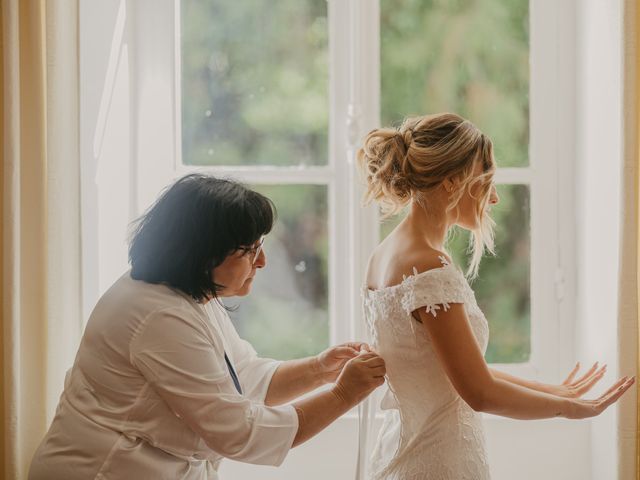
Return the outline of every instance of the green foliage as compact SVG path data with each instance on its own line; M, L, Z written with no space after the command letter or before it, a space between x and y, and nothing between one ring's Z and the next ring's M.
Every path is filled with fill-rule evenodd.
M470 119L493 139L498 163L503 167L528 165L529 97L528 0L523 0L381 0L382 113L383 125L400 122L404 117L444 111L452 111Z
M296 302L270 295L253 295L242 303L237 312L232 312L231 316L242 337L250 341L256 350L263 356L283 360L303 357L317 354L329 344L329 335L327 310L311 308L305 302Z
M529 188L523 185L503 185L497 187L501 202L492 209L492 216L496 222L496 256L486 255L482 260L478 277L472 284L479 305L487 318L490 328L490 340L486 355L487 361L494 363L514 363L527 361L530 354L530 262ZM465 271L468 264L469 233L459 229L454 231L447 244L447 248L455 263ZM381 224L381 239L389 234L405 215L400 214Z
M232 303L240 306L231 316L241 336L250 341L261 355L282 359L296 358L317 353L329 344L328 262L327 228L328 224L327 187L320 185L258 185L253 188L272 199L278 210L278 222L265 241L264 251L267 257L267 268L258 273L251 294ZM275 263L269 259L280 251Z
M183 163L194 165L322 165L327 163L329 106L327 2L323 0L236 1L220 0L181 0ZM500 167L528 166L529 64L528 0L381 0L381 38L382 124L397 124L406 116L452 110L470 119L492 138ZM280 242L291 265L306 264L308 269L295 275L296 290L289 298L271 292L278 279L256 288L233 316L241 332L262 354L285 359L320 351L328 343L328 251L326 186L258 186L279 208L279 224L266 242ZM530 353L529 244L528 188L521 186L500 187L501 203L493 212L497 223L497 257L484 259L474 289L491 326L491 339L486 359L496 362L524 362ZM468 236L458 231L448 245L458 264L465 266ZM383 236L395 225L396 218L381 226Z
M400 123L404 117L444 111L456 112L471 120L493 140L497 162L500 167L518 167L528 165L529 125L529 21L528 0L381 0L381 28L382 124ZM492 211L497 224L496 237L496 256L483 259L478 279L472 284L479 303L490 323L491 338L487 353L487 361L508 363L526 361L530 353L530 325L529 192L525 186L500 186L501 204ZM449 240L448 247L455 261L464 268L466 264L469 236L460 230ZM380 227L383 239L400 219L395 217Z
M311 165L326 164L328 147L328 38L326 1L281 0L274 2L263 0L240 1L216 0L183 0L181 4L182 28L182 118L183 162L194 165Z

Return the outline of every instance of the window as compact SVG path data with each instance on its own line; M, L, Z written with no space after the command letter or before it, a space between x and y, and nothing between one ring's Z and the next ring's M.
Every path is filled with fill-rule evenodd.
M286 359L319 351L329 344L365 336L359 316L359 293L369 253L394 223L379 224L375 208L361 208L362 193L353 159L363 134L376 126L398 123L406 115L452 109L471 119L494 139L499 170L497 174L501 204L493 210L497 221L497 257L484 259L474 288L492 327L488 360L522 370L555 372L559 309L565 273L559 215L571 218L571 211L560 207L558 157L565 147L554 116L567 75L554 60L547 19L558 15L552 3L542 2L530 11L528 3L496 0L429 2L402 0L327 2L320 0L239 3L216 0L163 1L157 9L145 1L103 7L110 29L82 23L84 37L93 39L93 49L82 49L83 75L84 157L94 159L83 168L85 243L85 317L100 294L126 266L126 228L172 179L194 169L239 179L274 198L281 220L266 244L270 265L259 276L251 297L231 300L237 327L264 354ZM460 232L450 245L457 262L463 263L466 237ZM113 188L124 193L114 199ZM283 36L282 24L291 26Z
M556 379L575 355L563 347L573 344L573 166L575 131L574 10L560 1L490 0L296 0L237 2L218 0L150 0L95 2L80 1L81 125L84 316L88 315L99 296L126 268L126 233L128 223L142 213L164 187L175 178L195 169L237 178L273 198L281 217L265 244L269 267L258 276L253 295L229 302L240 307L232 314L238 328L263 354L285 359L313 353L331 344L365 336L360 317L360 291L369 254L394 221L380 225L375 207L361 208L362 192L353 158L362 136L375 127L399 122L406 115L452 109L470 118L494 140L499 168L496 178L502 203L493 210L497 223L497 257L484 259L474 289L492 327L487 359L516 374ZM355 428L338 425L319 440L345 453ZM296 450L291 470L277 470L275 478L298 478L307 463ZM346 478L352 471L346 453L340 470L323 472L324 478ZM452 252L460 263L467 239L459 232L451 243Z
M356 225L344 225L359 214L359 189L340 180L341 174L355 184L358 177L351 159L368 122L372 126L395 124L407 115L451 110L470 118L493 139L500 169L497 175L501 204L493 210L497 223L497 256L484 259L474 289L491 325L492 336L486 359L496 364L528 364L532 353L531 298L531 258L543 245L531 245L531 196L536 188L533 168L543 160L530 157L529 63L529 6L527 1L415 2L404 0L381 0L379 13L366 2L327 3L315 0L272 3L263 1L245 5L221 1L183 0L180 4L181 143L178 147L183 170L197 167L239 178L274 196L283 220L267 243L267 253L274 254L267 271L261 274L250 297L234 300L239 307L232 315L239 329L262 353L284 358L314 352L363 330L357 319L357 291L369 250L397 223L396 218L378 227L375 213L367 215ZM467 235L460 231L449 244L456 261L464 265ZM335 261L359 250L364 253L346 265ZM283 37L280 25L296 25ZM339 292L351 292L353 298L340 300ZM369 20L379 23L379 29L371 29ZM367 232L375 232L363 246ZM380 57L379 64L367 60Z
M381 33L381 116L383 125L396 124L405 116L431 112L453 111L469 119L492 138L498 168L519 168L523 177L528 178L529 150L529 1L482 0L471 2L413 2L405 0L382 0L380 17ZM496 225L496 257L483 259L479 277L473 286L479 303L490 323L491 336L486 358L491 363L521 363L530 360L530 276L529 185L504 182L498 187L501 203L492 210ZM468 235L457 231L448 245L457 264L465 266ZM381 226L382 238L398 223L396 218Z
M231 315L241 335L250 341L261 354L283 359L315 354L329 345L329 188L335 174L328 169L328 121L329 97L327 3L307 0L232 2L221 0L183 0L180 4L181 128L181 163L186 167L224 167L223 174L246 180L255 188L273 199L279 212L279 223L264 244L268 262L267 270L257 275L251 296L225 301L238 307ZM267 184L259 178L268 171L271 178ZM283 36L283 25L290 26Z

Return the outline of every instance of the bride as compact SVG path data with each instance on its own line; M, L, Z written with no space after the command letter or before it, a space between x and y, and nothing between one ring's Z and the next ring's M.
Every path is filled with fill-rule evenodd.
M375 349L386 361L388 389L381 403L384 419L370 462L370 478L390 480L486 480L490 478L480 411L518 419L539 419L557 417L580 419L598 415L617 400L635 381L624 376L596 401L580 399L604 375L606 367L593 367L577 379L578 364L561 386L548 385L517 378L490 368L484 359L489 333L487 322L466 279L477 275L479 263L484 250L493 251L493 224L488 210L499 201L493 181L495 167L491 140L470 122L454 114L446 113L407 119L398 130L386 128L374 130L367 136L358 154L358 160L367 180L367 200L379 202L385 214L393 214L408 205L408 214L389 236L376 248L370 260L363 295L363 307ZM449 230L456 225L472 232L470 265L465 276L446 253L445 244Z

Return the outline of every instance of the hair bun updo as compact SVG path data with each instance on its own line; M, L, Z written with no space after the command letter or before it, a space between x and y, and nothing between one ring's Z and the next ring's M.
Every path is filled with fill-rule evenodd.
M409 167L412 139L411 130L405 129L382 128L374 130L368 134L362 147L357 154L359 165L365 174L368 187L366 197L368 201L374 200L380 203L385 212L391 214L396 212L408 203L415 187L407 173L413 170Z
M476 199L475 212L479 226L472 232L472 256L468 272L471 277L476 276L483 249L493 252L493 222L487 213L487 206L492 189L495 168L492 141L469 121L453 113L441 113L406 119L398 129L386 128L375 129L368 134L357 154L358 163L364 174L367 184L365 199L367 203L374 200L380 204L384 218L395 214L414 199L426 208L431 202L430 194L446 180L454 181L456 187L450 194L444 207L448 212L454 208L466 192Z
M385 216L397 213L417 194L425 193L441 184L445 179L457 176L468 177L471 173L475 160L481 157L492 157L492 151L483 151L490 142L472 123L453 113L442 113L419 117L407 118L398 129L388 128L375 129L366 136L362 147L357 154L358 162L364 174L367 185L366 202L375 201L379 203ZM493 164L492 158L487 162Z

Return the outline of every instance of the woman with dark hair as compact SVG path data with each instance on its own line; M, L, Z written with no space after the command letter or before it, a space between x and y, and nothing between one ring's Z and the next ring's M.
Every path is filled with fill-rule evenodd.
M266 260L262 242L273 226L275 211L272 201L236 182L193 173L175 182L136 223L128 251L131 268L100 298L89 319L72 369L68 374L54 420L33 459L29 479L216 479L219 462L225 457L249 463L279 465L291 448L312 437L362 400L384 381L385 362L364 344L352 343L332 347L314 357L282 362L259 358L249 343L239 338L219 298L247 295L257 270L264 267ZM331 388L301 399L297 398L324 384L335 382Z

